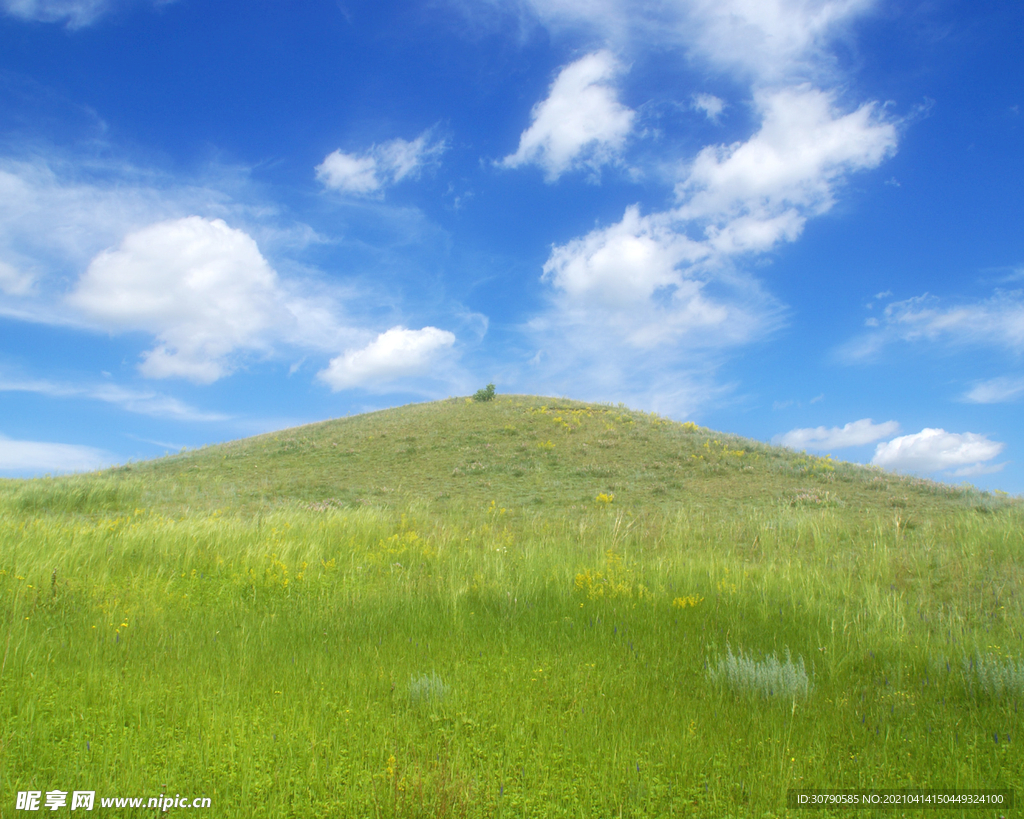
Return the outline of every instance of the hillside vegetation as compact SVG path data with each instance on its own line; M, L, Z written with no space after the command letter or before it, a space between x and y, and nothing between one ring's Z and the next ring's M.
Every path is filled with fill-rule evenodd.
M19 790L94 790L100 795L209 797L216 816L784 816L790 788L1015 789L1024 778L1019 708L1024 697L1024 511L1019 501L789 451L619 407L500 395L487 403L457 398L311 425L82 476L0 484L0 642L0 814L7 815ZM867 815L839 807L819 816ZM1005 806L970 816L1011 815Z
M299 427L119 468L92 477L7 483L8 498L20 508L43 511L111 510L137 505L171 511L225 508L250 513L283 507L292 502L399 509L412 502L439 511L455 507L471 509L494 500L499 506L557 512L591 506L597 494L615 495L616 508L668 512L684 507L728 512L735 508L773 508L778 504L841 509L854 515L906 510L906 515L977 508L986 513L1008 502L966 486L956 488L805 454L619 407L521 396L501 396L489 403L458 399L403 407Z

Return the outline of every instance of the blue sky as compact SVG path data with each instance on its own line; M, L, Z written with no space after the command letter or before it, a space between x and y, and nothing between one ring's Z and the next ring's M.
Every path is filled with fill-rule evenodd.
M14 476L87 469L372 409L469 393L492 381L500 391L614 402L800 449L979 487L1024 493L1024 113L1024 5L1004 2L889 2L862 0L461 0L284 3L279 0L0 0L0 474Z

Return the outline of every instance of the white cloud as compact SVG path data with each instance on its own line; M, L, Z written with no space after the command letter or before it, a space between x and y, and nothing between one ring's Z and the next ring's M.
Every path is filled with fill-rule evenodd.
M620 103L611 82L621 73L622 67L609 51L600 51L586 56L563 68L551 86L548 97L533 107L530 127L522 133L517 151L501 160L503 166L513 168L535 163L544 169L547 181L553 181L570 169L585 167L593 169L612 161L622 152L636 113Z
M407 178L415 178L423 168L435 162L446 149L445 141L431 141L432 130L427 130L411 142L400 138L373 146L363 154L347 154L338 149L329 154L316 169L317 177L325 187L347 193L362 195L377 194L387 187Z
M536 347L511 351L504 368L493 376L503 391L550 395L570 395L577 399L608 403L618 403L680 419L693 418L709 407L727 401L736 388L736 383L718 383L716 373L722 357L711 352L696 352L686 347L641 351L623 346L614 333L602 333L599 326L591 320L581 327L554 322L546 315L533 320L526 328Z
M713 95L705 93L702 93L693 95L693 108L704 113L707 118L713 122L717 122L725 107L724 101Z
M778 306L762 292L757 282L733 271L732 260L750 253L765 252L781 242L797 239L807 218L831 208L836 188L849 172L876 166L895 147L895 127L878 119L874 108L868 104L847 115L835 109L832 95L803 86L758 96L763 118L760 129L746 142L701 150L676 192L681 201L677 208L644 216L637 206L627 208L621 221L552 249L542 274L555 290L550 311L534 327L559 327L644 349L684 344L691 350L723 348L749 342L778 326Z
M678 268L685 264L692 264L708 255L707 248L673 229L671 221L663 215L641 216L638 205L627 208L620 222L554 248L544 267L544 277L574 301L610 307L646 302L659 288L678 287L682 282Z
M75 29L90 25L106 14L118 8L131 5L139 0L0 0L0 10L11 16L25 20L64 23L71 29ZM152 5L159 6L174 2L174 0L150 0Z
M828 428L824 427L795 429L772 439L772 443L800 450L805 449L828 450L859 446L892 436L899 431L900 425L895 421L889 421L878 424L873 423L872 419L863 419L848 423L841 427Z
M755 124L747 137L731 144L709 145L675 165L676 201L671 207L647 212L638 204L626 209L621 220L552 247L542 277L550 287L547 307L528 324L536 346L536 372L550 383L601 383L608 394L640 396L647 407L662 399L692 412L701 395L723 394L729 390L710 381L727 350L762 339L781 324L783 310L753 275L742 271L758 256L799 238L807 221L832 209L848 177L877 167L898 148L898 126L877 102L847 103L849 87L831 48L875 3L871 0L492 0L461 0L463 7L528 9L534 19L553 31L568 30L575 41L604 42L606 50L646 65L646 55L674 56L690 70L729 78L750 90L738 99L723 99L696 89L688 103L713 121L728 107L750 106ZM535 122L505 164L537 161L552 179L587 158L572 153L583 138L571 139L560 156L548 150L542 138L556 126L541 127L544 102L535 109ZM602 104L621 105L612 92L614 75L597 73L607 88ZM617 162L628 162L625 124L621 144L609 156ZM556 94L554 85L549 99L574 101L572 93ZM660 175L673 164L653 161ZM554 112L542 121L558 124L562 118ZM647 154L664 143L652 139ZM674 388L673 377L686 387Z
M850 362L870 358L877 354L888 344L898 341L917 343L940 343L952 346L974 345L1000 347L1015 353L1024 352L1024 290L997 291L991 299L971 303L944 306L940 299L928 294L889 304L885 309L876 331L848 342L839 351L840 357Z
M717 348L746 342L775 324L776 305L762 294L755 281L738 276L716 276L694 267L711 254L708 246L688 239L673 223L670 213L641 216L636 206L630 206L619 223L554 248L544 268L543 278L554 286L553 308L533 326L560 327L588 339L587 346L595 344L595 336L605 340L596 346L625 344L634 349L648 349L685 343L688 348Z
M1006 462L988 465L982 463L978 463L952 471L948 474L953 477L973 477L1000 472L1005 468Z
M387 330L363 348L350 350L330 361L328 367L318 373L318 377L335 391L356 387L373 388L391 383L399 379L430 376L439 360L453 345L456 339L453 333L429 326L419 330L410 330L400 326Z
M345 154L338 149L329 154L316 169L317 175L326 187L347 192L363 194L376 192L383 184L383 180L377 176L378 162L374 156Z
M78 28L89 24L108 10L111 4L106 0L0 0L0 6L6 14L22 19L46 22L66 22L70 28Z
M972 403L979 403L983 404L1000 403L1013 401L1024 395L1024 378L999 377L977 384L963 396L963 400Z
M835 71L828 50L831 41L842 34L851 23L875 5L874 0L526 0L538 21L551 28L582 28L621 48L650 49L652 45L683 48L715 67L736 73L757 83L782 83L796 76L826 77Z
M86 157L77 162L51 161L23 161L0 157L0 257L14 273L14 280L22 280L26 270L40 267L60 276L119 239L126 231L169 216L181 207L211 202L216 198L212 192L185 188L171 192L161 189L164 182L123 167L95 167ZM103 176L109 181L104 185L83 177L92 174ZM24 288L18 288L18 295L25 295Z
M0 392L26 392L61 398L86 398L116 405L128 411L153 417L185 421L226 421L230 416L218 413L203 412L177 399L151 391L132 390L112 384L98 384L78 386L41 380L21 380L0 378Z
M690 2L651 3L648 7L676 9L677 33L714 64L741 72L762 83L787 81L795 75L822 74L832 66L827 49L830 41L857 17L874 5L874 0L694 0Z
M115 462L115 456L100 449L84 446L56 443L12 440L0 434L0 471L19 474L32 473L59 473L89 471L102 468Z
M991 299L981 303L939 308L937 299L926 296L892 304L886 307L884 314L887 325L902 338L909 341L946 339L961 343L995 343L1015 351L1024 351L1024 291L1000 292Z
M897 148L896 126L879 118L877 106L870 102L845 115L836 108L834 94L805 85L756 94L755 103L762 116L760 128L748 141L704 148L693 161L685 180L676 187L681 203L677 217L708 222L707 239L722 252L768 249L779 241L796 239L807 217L825 212L833 205L836 186L851 172L874 168Z
M10 295L21 296L26 295L31 292L33 284L33 277L21 271L1 260L0 261L0 291Z
M302 351L335 354L364 336L345 321L341 304L358 304L351 286L317 281L316 274L287 256L321 239L306 225L281 223L275 208L252 195L243 171L212 168L207 175L240 196L240 201L213 187L186 184L154 171L82 156L70 159L54 156L28 161L0 157L0 261L0 316L40 323L111 332L139 331L156 336L139 369L148 377L182 377L205 384L235 370L248 355L272 356L288 345ZM132 410L171 417L192 409L171 406L156 394L150 399L125 396L107 398ZM276 253L291 276L280 276L260 249L267 246ZM399 150L394 156L394 166L408 170L409 161Z
M141 374L154 378L181 377L199 383L210 383L230 373L235 365L234 354L239 351L269 352L273 339L297 337L307 317L315 327L326 323L321 308L288 293L249 235L221 221L192 216L150 225L125 237L117 248L103 251L94 258L66 302L99 326L114 331L144 331L156 335L157 345L142 356Z
M256 224L265 240L278 247L312 242L305 226L268 230L260 225L274 216L272 209L261 203L250 206L233 203L229 195L204 185L192 185L153 171L83 155L69 157L54 154L29 161L0 156L0 260L5 266L0 273L0 315L53 324L81 324L80 316L68 309L61 298L69 279L77 278L96 254L120 242L126 235L153 223L197 213ZM214 168L208 174L226 187L239 188L247 197L243 172Z
M928 474L942 470L950 470L959 467L952 475L963 476L995 471L992 467L985 466L985 462L994 459L1004 450L1006 444L989 440L985 435L970 433L950 433L940 429L925 428L920 433L898 437L886 443L880 443L871 462L875 465L895 470Z

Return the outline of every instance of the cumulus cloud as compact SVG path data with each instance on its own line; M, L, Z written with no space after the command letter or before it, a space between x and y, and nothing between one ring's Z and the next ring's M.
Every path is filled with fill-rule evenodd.
M878 354L886 345L897 342L945 344L952 346L976 345L1002 348L1014 353L1024 352L1024 290L998 291L989 299L946 306L939 298L926 294L887 305L880 319L871 325L872 331L845 344L839 352L841 358L850 361L868 359Z
M279 277L257 247L253 234L273 250L293 252L319 239L307 225L276 223L273 205L240 203L218 188L188 184L154 171L85 156L72 159L53 155L31 161L0 157L0 315L27 321L117 332L136 330L156 335L158 343L145 357L142 372L152 377L181 376L205 384L234 370L241 352L269 353L283 344L334 354L357 335L341 321L337 286L332 291L303 276ZM213 168L208 173L226 188L246 194L246 176L234 170ZM247 228L230 228L218 214ZM67 279L76 282L67 294Z
M24 296L29 293L29 270L60 275L84 263L97 252L120 239L126 231L167 217L180 208L212 203L217 197L211 191L179 186L176 191L161 190L160 181L124 167L94 166L86 157L77 162L35 160L28 161L0 157L0 283L7 294ZM110 180L105 185L84 177L91 171Z
M151 170L84 155L71 157L54 154L29 160L0 157L0 315L50 324L82 325L82 315L68 308L62 297L69 279L76 279L97 254L116 245L128 234L159 222L198 212L256 224L265 240L277 247L302 245L312 240L304 226L264 229L259 223L272 213L268 207L235 204L224 192L202 185L192 185ZM227 187L245 186L245 180L229 169L210 170Z
M453 333L429 326L418 330L412 330L399 326L388 330L362 348L348 350L342 355L331 359L327 368L319 372L317 377L335 391L356 387L373 388L389 384L399 379L430 376L438 362L454 344L456 339Z
M156 338L142 357L140 371L149 378L179 377L205 384L228 375L252 357L274 357L286 348L335 355L364 336L344 318L341 287L301 275L301 265L288 265L300 275L280 276L261 249L291 253L318 239L307 226L277 223L272 205L238 203L217 188L185 184L156 172L82 156L74 161L54 156L27 161L0 157L0 315L20 320L116 333L141 332ZM154 394L118 393L111 387L52 385L67 394L115 403L133 412L201 420L210 415ZM245 180L229 169L211 170L222 184L245 191Z
M157 223L127 235L117 247L102 252L95 257L67 299L68 304L99 326L114 331L143 331L156 335L157 345L143 355L140 372L151 378L181 377L199 383L211 383L233 371L236 351L267 352L274 338L296 337L308 316L313 327L324 323L321 309L287 292L249 234L230 227L223 220L194 216Z
M27 392L59 398L84 398L116 405L129 412L155 417L183 421L218 421L227 420L229 416L218 413L203 412L175 398L152 391L128 389L114 384L75 385L44 380L25 380L0 378L0 392Z
M0 471L10 474L64 473L71 472L90 471L108 466L115 462L115 456L100 449L86 446L56 443L13 440L0 434Z
M977 384L963 396L963 400L972 403L990 404L1014 401L1024 395L1024 378L1000 377L986 381Z
M778 308L753 279L736 274L732 261L748 254L767 251L781 242L797 239L808 217L828 210L835 202L835 190L849 173L875 166L896 147L895 126L880 119L874 106L866 105L849 114L836 110L833 95L802 86L758 96L763 119L759 129L748 141L706 148L698 154L676 192L681 203L671 210L642 215L637 205L627 208L620 222L553 248L542 274L557 292L543 326L590 326L604 336L613 331L617 339L640 349L684 341L692 348L728 347L755 339L778 325Z
M618 223L603 226L553 247L542 272L549 287L547 307L528 324L535 345L535 369L550 383L579 383L585 376L605 385L606 393L642 396L647 407L659 400L641 382L682 397L669 401L691 413L698 396L720 394L724 388L708 379L731 348L763 339L781 324L784 312L750 269L758 256L799 238L807 221L833 209L847 178L877 167L897 150L899 124L875 101L848 102L849 85L832 48L875 3L869 0L451 0L472 11L500 7L523 10L547 29L603 45L624 60L654 52L707 75L726 75L742 91L738 99L718 97L697 88L686 102L714 122L727 108L743 106L753 114L751 132L734 143L709 145L685 158L652 163L660 176L673 173L676 199L670 207L629 206ZM586 158L571 153L582 138L569 143L562 160L542 153L542 107L535 108L535 121L505 164L537 162L552 179ZM612 160L630 162L626 138L636 126L621 120L622 147L613 148ZM598 74L606 88L603 105L622 105L613 94L615 74ZM663 135L650 143L647 155L664 145ZM674 390L673 377L688 387ZM548 99L572 98L555 92Z
M563 68L551 86L548 97L533 107L530 127L522 133L517 151L502 160L501 165L512 168L534 163L544 170L547 181L551 182L569 170L581 167L595 169L615 159L621 153L635 117L635 112L620 103L612 82L622 71L622 66L609 51L600 51L586 56Z
M942 429L925 428L920 433L898 437L886 443L879 443L871 463L894 470L926 474L949 469L952 476L967 476L996 471L1001 465L990 466L985 463L995 458L1005 449L1005 444L989 440L985 435L970 433L949 433Z
M446 149L446 143L442 140L432 141L432 133L429 129L412 141L397 138L372 147L362 154L351 154L336 150L329 154L315 170L318 178L325 187L347 193L361 195L379 194L385 188L407 178L415 178L423 168L435 162Z
M642 216L636 206L630 206L619 223L554 248L544 267L543 278L555 287L552 311L533 326L557 327L587 336L588 327L610 344L645 349L684 342L691 348L719 348L749 341L775 322L778 311L753 280L738 276L715 276L694 266L711 254L707 245L687 239L668 214Z
M554 246L544 266L543 279L550 287L547 307L529 323L540 364L571 378L584 371L605 382L615 372L623 386L642 370L648 381L672 389L660 376L669 372L708 389L707 378L730 348L763 339L781 324L783 311L749 270L756 257L800 237L808 220L832 210L846 181L855 174L876 168L897 150L900 125L876 102L848 103L848 85L832 48L874 4L874 0L547 0L464 2L463 7L510 6L525 10L543 26L607 44L605 54L629 55L657 51L699 70L724 74L749 90L741 100L723 99L695 88L688 104L714 122L729 106L749 106L755 124L747 137L731 143L708 145L683 161L660 162L658 172L674 169L675 201L669 208L645 209L639 204L626 208L620 221ZM566 70L535 110L535 121L505 165L537 162L551 179L586 161L586 153L573 154L582 137L569 141L561 159L542 140L562 117L543 117L548 100L572 105L578 95L554 93ZM622 117L610 158L627 162L625 139L636 124ZM613 93L615 73L596 73L604 87L601 106L622 105Z
M846 424L842 427L824 427L795 429L772 439L772 443L796 449L805 449L828 450L859 446L889 437L899 432L900 426L896 420L875 424L870 417Z
M642 216L637 205L627 208L620 222L554 248L544 267L544 277L574 301L613 308L624 303L631 304L646 302L659 289L679 286L682 282L679 272L680 265L691 264L709 255L706 247L674 229L671 220L662 215Z
M760 129L748 140L728 145L709 146L700 151L676 191L681 203L677 217L709 222L706 234L712 245L724 252L768 249L778 241L795 239L807 218L827 211L834 204L836 188L849 173L876 167L897 148L896 125L881 118L876 104L868 103L847 114L837 109L834 94L805 85L756 94L755 103L761 115Z
M179 179L156 170L84 154L68 155L53 152L30 159L0 156L0 261L14 270L18 279L31 276L42 296L48 293L47 282L81 270L95 254L120 241L126 234L157 222L194 214L246 223L263 243L292 250L323 240L308 225L280 223L278 207L264 200L250 188L246 169L214 166L206 169L202 180Z

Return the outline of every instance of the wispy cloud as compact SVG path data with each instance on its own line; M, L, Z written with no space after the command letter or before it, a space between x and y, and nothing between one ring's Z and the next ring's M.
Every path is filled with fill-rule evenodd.
M30 293L34 283L33 278L30 274L19 270L4 261L0 261L0 292L15 296L23 296Z
M224 195L200 186L192 186L122 164L94 160L87 156L20 159L0 156L0 260L4 265L0 278L8 296L39 296L38 300L5 298L6 306L34 304L49 297L49 281L77 273L98 252L120 240L127 232L157 221L194 212L226 211Z
M963 396L963 400L972 403L986 404L1010 402L1024 396L1024 378L1001 377L978 383Z
M365 152L357 154L343 152L339 149L332 152L315 168L317 177L326 188L357 195L377 195L401 180L418 176L424 168L436 163L447 147L444 140L434 139L432 128L410 141L398 138L373 146Z
M998 471L1003 465L990 465L986 463L997 457L1005 448L1005 444L988 439L985 435L973 433L951 433L941 429L925 428L919 433L898 437L886 443L879 444L871 462L876 465L894 470L927 474L945 470L953 477L965 477Z
M900 429L899 422L891 421L875 424L870 417L846 424L842 427L824 427L795 429L773 438L772 443L796 449L828 450L859 446L877 441L895 435Z
M928 294L888 304L881 317L870 324L871 331L848 342L839 349L839 357L849 362L868 360L878 355L886 346L897 342L939 344L954 347L972 345L1002 348L1014 353L1024 352L1024 290L998 291L989 299L948 305L937 297Z
M600 51L586 56L563 68L551 87L547 98L535 105L531 113L532 124L522 133L517 151L500 161L503 166L513 168L534 163L544 169L547 181L552 182L571 169L583 167L593 170L614 160L621 152L633 125L635 112L620 103L612 82L624 69L610 51Z
M25 20L45 22L63 22L70 28L78 28L89 25L117 5L126 5L112 0L0 0L0 8L8 15Z
M875 5L874 0L775 0L771 2L751 2L747 0L696 0L692 2L667 2L652 0L526 0L536 19L552 29L582 29L621 48L649 49L652 44L683 49L712 65L758 84L776 84L791 81L794 76L822 81L829 79L838 71L830 51L831 42Z
M24 380L0 378L0 392L28 392L58 398L81 398L113 404L127 411L157 418L194 422L212 422L228 420L230 416L219 413L203 412L175 398L151 391L134 390L111 384L74 385L43 380Z
M707 93L694 94L692 104L694 109L702 112L707 118L713 122L717 122L725 108L725 102L718 97Z
M10 474L62 473L88 471L103 468L116 462L116 456L101 449L85 446L57 443L15 440L0 435L0 471Z

